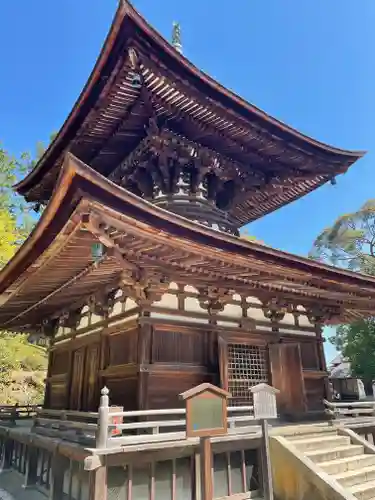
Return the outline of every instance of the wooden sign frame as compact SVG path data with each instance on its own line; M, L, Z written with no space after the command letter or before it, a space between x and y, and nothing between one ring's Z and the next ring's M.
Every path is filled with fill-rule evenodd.
M230 395L230 393L213 385L208 383L204 383L197 386L181 394L180 393L180 398L184 400L186 405L186 435L188 438L193 437L211 437L226 435L228 430L227 417L227 400ZM194 402L198 399L203 399L207 400L212 399L219 399L221 403L221 420L223 425L220 427L197 429L194 428L193 415L193 408Z

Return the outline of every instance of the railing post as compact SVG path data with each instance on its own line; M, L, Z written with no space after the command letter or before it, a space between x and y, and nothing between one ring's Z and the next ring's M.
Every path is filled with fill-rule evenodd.
M65 496L63 491L65 470L69 467L69 459L59 454L57 449L52 456L51 471L51 479L49 495L49 500L63 500Z
M8 435L4 436L3 440L2 449L2 458L0 466L0 471L4 471L10 469L11 467L12 462L13 446L13 440L10 439Z
M16 425L17 416L18 404L17 402L12 409L11 414L11 423L12 425Z
M26 467L26 472L25 477L24 488L27 488L36 484L37 476L38 455L37 448L30 444L29 443L28 449Z
M98 411L98 428L96 442L96 448L107 448L107 443L109 432L108 433L109 417L109 391L107 387L104 387L101 391L100 405Z

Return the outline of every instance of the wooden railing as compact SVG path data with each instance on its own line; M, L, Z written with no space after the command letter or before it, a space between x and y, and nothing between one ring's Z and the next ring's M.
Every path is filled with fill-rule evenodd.
M136 411L115 411L109 405L108 389L103 389L98 413L92 413L72 411L65 411L42 409L38 410L34 421L33 432L47 436L54 437L92 446L102 449L140 443L163 442L181 440L185 439L186 434L185 430L186 424L185 409L167 409ZM233 434L249 432L256 432L258 428L257 423L254 419L252 406L243 406L241 407L228 407L228 422L229 434Z
M331 402L324 399L324 403L326 407L326 412L332 417L336 419L338 418L342 419L348 417L361 417L365 416L370 417L375 416L375 401L367 401L345 402Z
M17 404L12 406L8 405L0 405L0 421L10 422L14 423L18 420L29 419L33 418L38 413L36 412L42 408L38 405L19 405Z

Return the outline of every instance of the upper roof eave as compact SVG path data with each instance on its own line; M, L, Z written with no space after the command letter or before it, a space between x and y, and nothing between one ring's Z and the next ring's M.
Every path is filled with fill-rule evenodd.
M96 85L100 83L103 70L108 62L111 52L122 33L122 28L127 21L134 24L143 35L156 45L161 53L175 63L177 67L205 88L205 94L210 94L210 98L219 102L224 102L226 108L250 122L256 120L262 122L266 127L275 129L289 136L290 140L308 144L321 152L342 158L352 164L367 153L362 150L347 150L335 147L316 140L300 132L268 114L224 87L195 66L181 54L154 29L147 22L132 6L127 0L120 0L119 5L109 32L93 70L85 86L68 117L57 135L35 167L25 178L15 185L14 189L24 196L32 186L43 174L48 167L49 158L58 150L62 151L69 142L68 135L69 130L73 128L80 115L84 103L95 90ZM66 139L67 144L63 144Z
M70 154L67 154L60 175L58 184L41 218L32 233L15 255L0 273L0 294L6 292L16 281L40 256L47 247L46 241L51 238L50 225L53 220L58 220L61 228L67 223L75 208L82 199L96 200L103 205L121 208L120 212L125 213L130 210L137 211L137 221L146 220L148 224L172 237L185 238L201 245L244 257L253 257L292 269L307 272L315 276L357 286L364 288L375 289L375 277L367 276L345 270L339 269L262 245L223 233L218 232L160 208L144 200L115 184Z

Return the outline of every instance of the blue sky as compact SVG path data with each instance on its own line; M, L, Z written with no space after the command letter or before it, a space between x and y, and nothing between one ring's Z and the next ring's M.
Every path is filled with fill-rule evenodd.
M247 230L271 246L306 256L316 235L340 214L356 210L369 198L375 197L373 166L375 157L375 68L372 51L375 44L375 0L231 0L191 0L182 2L167 0L134 0L134 5L159 32L169 39L173 19L181 22L184 53L194 63L226 86L279 119L318 139L343 148L369 150L368 154L345 175L339 178L336 186L328 185L298 201L252 224ZM14 154L33 149L37 140L48 140L49 134L61 126L88 77L105 37L117 5L117 0L65 0L61 2L40 0L32 2L1 2L0 58L2 65L2 76L0 80L0 142ZM333 348L328 347L327 358L332 358Z

